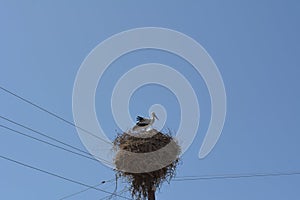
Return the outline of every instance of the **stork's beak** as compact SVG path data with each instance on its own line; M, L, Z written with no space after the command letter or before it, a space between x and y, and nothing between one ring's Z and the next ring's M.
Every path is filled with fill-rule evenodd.
M153 113L153 116L158 120L160 119L157 117L155 113Z

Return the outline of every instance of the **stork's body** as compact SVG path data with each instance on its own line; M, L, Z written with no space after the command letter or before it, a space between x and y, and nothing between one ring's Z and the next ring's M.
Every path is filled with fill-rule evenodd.
M148 129L155 121L155 119L158 119L154 112L151 113L151 118L146 118L139 116L137 116L137 121L136 125L132 128L133 131L144 130Z

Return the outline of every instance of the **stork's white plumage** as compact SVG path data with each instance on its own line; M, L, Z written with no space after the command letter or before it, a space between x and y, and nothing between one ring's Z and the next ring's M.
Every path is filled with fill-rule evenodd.
M137 116L137 121L136 125L132 128L133 131L142 130L142 129L145 130L151 126L152 126L152 125L155 121L156 118L158 121L158 118L154 112L151 113L151 118L146 118L139 116Z

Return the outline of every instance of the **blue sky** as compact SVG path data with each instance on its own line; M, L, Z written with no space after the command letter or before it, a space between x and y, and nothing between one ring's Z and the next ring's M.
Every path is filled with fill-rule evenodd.
M177 171L177 176L193 176L227 174L285 172L300 171L299 144L300 97L299 38L300 33L299 20L300 3L296 1L232 1L137 1L54 1L43 2L33 1L0 1L0 22L1 26L0 39L0 85L50 110L68 120L72 121L72 90L77 71L84 59L95 46L112 35L129 29L150 26L164 27L179 31L193 38L207 50L217 65L222 75L227 94L227 113L226 122L220 139L211 153L203 160L198 160L198 152L210 119L210 104L209 95L201 76L197 76L190 65L178 57L165 52L146 50L131 53L118 59L104 75L98 86L96 99L97 115L107 135L112 139L115 135L116 126L110 110L110 97L112 88L119 77L133 66L149 62L165 63L177 69L189 79L199 99L201 110L201 120L196 139L182 158L182 162ZM300 175L289 176L172 182L163 186L156 199L256 199L299 199ZM0 128L0 154L37 167L92 185L114 177L114 172L100 163L79 157L17 135ZM57 199L74 192L80 191L83 187L0 159L0 199ZM84 149L75 128L64 123L1 91L0 92L0 114L78 147ZM167 127L176 131L180 118L180 111L175 97L168 89L157 86L147 86L142 88L133 95L130 107L133 118L137 114L147 115L149 106L154 103L161 103L166 107L168 114ZM107 194L91 190L69 199L99 199ZM31 133L1 120L0 124ZM114 186L104 185L100 187L112 191ZM146 104L138 103L146 100Z

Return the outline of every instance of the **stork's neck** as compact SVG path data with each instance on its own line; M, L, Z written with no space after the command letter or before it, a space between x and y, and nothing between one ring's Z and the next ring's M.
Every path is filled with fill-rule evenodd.
M150 120L154 121L155 119L155 117L153 113L152 115L152 119Z

